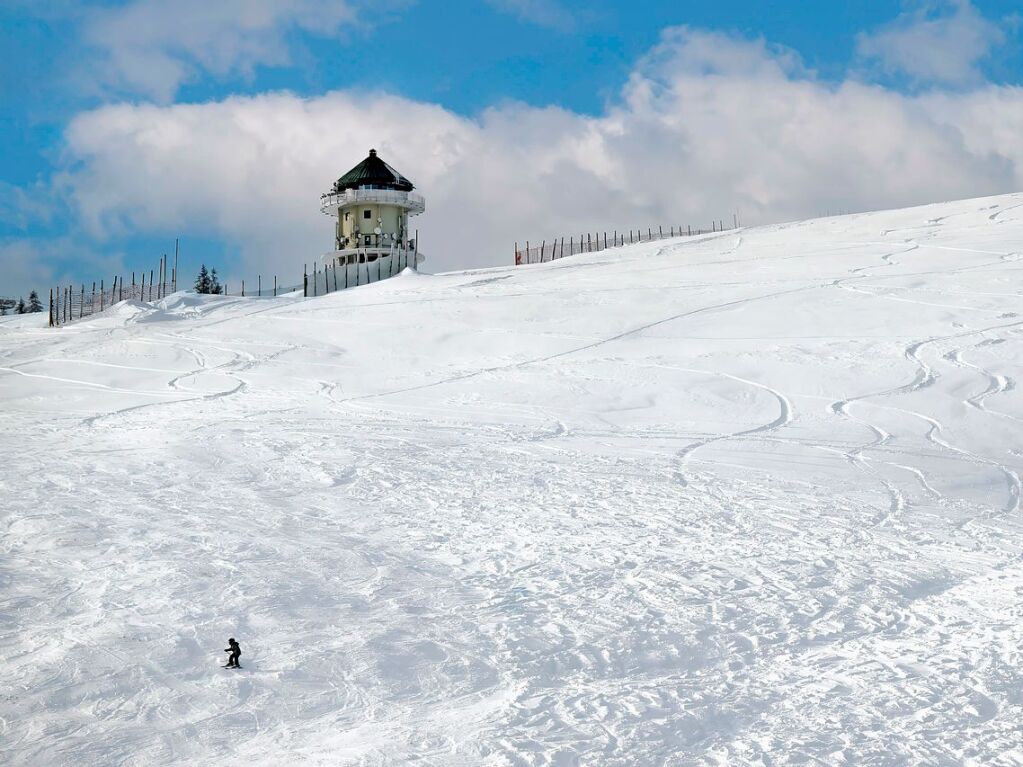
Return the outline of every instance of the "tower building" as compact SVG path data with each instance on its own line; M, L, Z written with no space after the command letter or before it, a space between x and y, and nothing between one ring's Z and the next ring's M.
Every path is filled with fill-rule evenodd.
M375 149L370 149L367 157L335 182L331 190L321 196L321 212L336 218L334 250L323 255L323 264L334 268L351 267L358 270L359 265L366 264L367 282L396 274L406 266L415 264L416 245L409 230L409 218L425 212L425 199L414 191L413 183L381 159Z

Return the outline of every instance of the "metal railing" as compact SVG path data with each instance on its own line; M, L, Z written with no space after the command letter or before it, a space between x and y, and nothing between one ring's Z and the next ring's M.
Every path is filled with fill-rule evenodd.
M408 210L410 215L416 215L425 212L425 198L417 193L383 189L351 189L338 193L329 193L321 196L320 201L321 211L328 215L336 216L338 207L349 204L387 204L400 206Z

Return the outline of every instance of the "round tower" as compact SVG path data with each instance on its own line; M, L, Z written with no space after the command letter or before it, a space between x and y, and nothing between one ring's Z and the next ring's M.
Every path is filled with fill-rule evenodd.
M335 266L375 264L366 272L379 279L397 273L403 266L414 264L416 248L407 219L425 211L425 201L421 194L413 192L414 184L381 159L374 149L370 149L368 157L338 179L330 191L321 196L321 212L336 218L334 251L323 255L324 264Z

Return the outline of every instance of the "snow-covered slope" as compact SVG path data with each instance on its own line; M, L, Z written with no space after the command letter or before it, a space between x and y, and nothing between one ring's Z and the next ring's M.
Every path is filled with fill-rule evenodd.
M1006 764L1023 762L1023 570L1020 502L1023 335L1023 196L1009 196L647 244L534 267L400 278L319 299L221 299L178 294L155 306L132 304L60 330L0 325L0 434L3 546L0 562L0 762L7 764L449 765ZM244 671L219 669L229 635L241 640Z

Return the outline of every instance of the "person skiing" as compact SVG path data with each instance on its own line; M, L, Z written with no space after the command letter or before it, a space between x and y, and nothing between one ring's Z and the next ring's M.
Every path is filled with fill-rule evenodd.
M230 654L225 668L241 668L238 660L241 654L240 644L233 638L229 638L229 647L224 650Z

